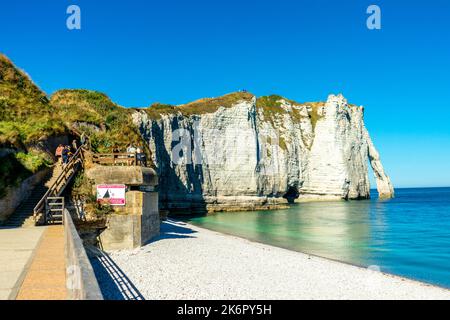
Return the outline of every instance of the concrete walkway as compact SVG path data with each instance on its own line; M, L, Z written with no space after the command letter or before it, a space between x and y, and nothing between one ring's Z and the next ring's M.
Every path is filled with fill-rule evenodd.
M65 251L64 244L64 228L61 224L47 227L37 248L31 264L28 269L24 280L20 288L16 300L64 300L67 298L66 279Z
M46 228L47 227L23 228L4 228L0 227L0 300L15 299L26 273L27 268L31 262L34 252Z

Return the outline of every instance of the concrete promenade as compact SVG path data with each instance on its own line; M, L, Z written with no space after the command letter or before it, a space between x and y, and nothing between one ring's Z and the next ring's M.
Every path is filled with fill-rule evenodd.
M64 227L61 225L55 225L53 226L47 226L40 242L36 250L31 264L26 272L25 278L20 288L16 300L64 300L67 298L66 281L66 273L64 241Z
M27 268L31 262L33 254L46 228L45 227L33 228L10 228L0 227L0 300L15 299L25 275Z
M66 281L66 273L64 243L64 228L61 224L56 226L21 228L0 228L0 300L12 299L23 300L63 300L67 298Z

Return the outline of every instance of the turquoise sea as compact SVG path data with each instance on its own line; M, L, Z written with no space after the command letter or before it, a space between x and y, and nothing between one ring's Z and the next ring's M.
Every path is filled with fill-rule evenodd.
M375 192L371 200L340 202L317 202L296 204L285 210L224 213L219 213L204 217L190 218L189 222L202 227L267 244L316 255L361 266L377 266L384 272L395 274L445 287L450 288L450 188L416 188L412 189L396 189L396 198L391 200L378 200Z

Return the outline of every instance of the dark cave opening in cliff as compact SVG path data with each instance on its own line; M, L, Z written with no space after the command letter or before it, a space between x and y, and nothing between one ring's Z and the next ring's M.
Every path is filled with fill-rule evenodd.
M295 186L289 186L288 190L287 191L283 196L283 198L287 199L288 203L293 204L295 200L296 199L298 198L300 194L298 188Z

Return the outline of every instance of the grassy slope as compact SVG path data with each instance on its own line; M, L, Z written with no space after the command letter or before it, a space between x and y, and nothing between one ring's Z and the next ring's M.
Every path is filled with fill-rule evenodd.
M0 197L4 196L8 186L15 186L28 177L51 163L50 159L44 154L36 151L28 152L27 146L42 139L54 135L63 133L67 130L62 122L52 109L46 96L24 73L16 68L8 58L0 54L0 148L4 147L16 149L18 152L5 155L0 160Z
M6 145L24 148L26 145L56 134L64 133L66 129L62 122L52 109L46 96L24 73L16 68L8 58L0 54L0 145Z
M134 145L143 146L144 144L137 128L133 125L131 117L133 110L124 108L114 103L105 95L98 92L86 90L62 90L53 94L50 101L68 127L76 126L78 131L84 131L90 138L93 150L97 152L111 152L113 147L117 146L121 151L125 152L128 144L133 143Z

